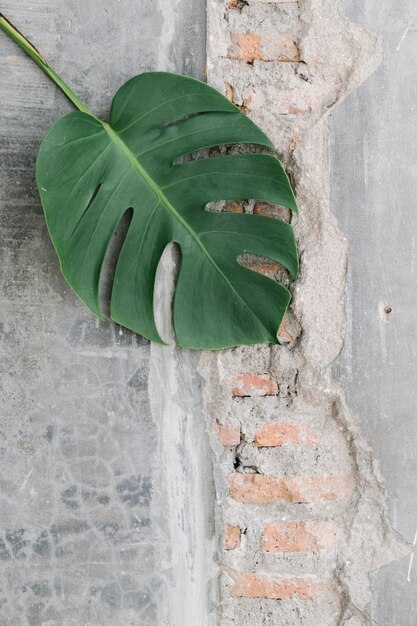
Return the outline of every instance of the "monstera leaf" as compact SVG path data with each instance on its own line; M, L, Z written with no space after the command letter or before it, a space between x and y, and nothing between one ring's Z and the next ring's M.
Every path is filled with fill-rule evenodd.
M212 201L250 198L283 205L296 212L296 203L287 177L278 160L270 154L251 153L189 159L179 159L201 149L216 146L248 143L274 148L265 134L226 98L205 84L193 79L163 72L138 75L119 89L112 103L109 124L101 121L85 109L65 115L53 125L41 146L37 162L36 177L50 235L60 260L62 272L69 284L96 316L102 317L98 299L100 275L108 246L125 211L132 211L132 218L118 258L111 295L111 316L114 321L156 342L162 342L155 324L153 307L155 275L163 251L172 241L179 245L181 259L173 306L173 323L178 343L183 347L211 349L266 342L276 343L278 329L290 300L290 294L284 286L239 264L238 257L246 253L263 256L282 264L295 278L298 267L297 253L292 227L283 221L266 216L207 211L205 206Z
M294 210L296 206L286 174L276 158L268 154L243 154L197 159L176 165L177 158L203 148L224 144L249 143L273 147L264 133L223 96L199 81L171 74L155 72L143 74L132 79L119 90L114 99L108 125L83 112L70 113L54 124L42 144L37 163L37 181L50 235L60 259L63 274L78 295L97 316L101 317L98 299L100 274L105 254L113 234L124 213L132 208L133 216L117 264L111 298L111 318L120 324L154 341L161 341L154 321L153 306L155 275L163 251L170 242L176 242L182 254L173 308L173 322L178 344L190 348L216 348L262 342L275 342L278 328L290 299L288 291L280 284L240 265L236 258L244 253L261 255L283 264L295 277L297 270L297 256L292 227L281 220L257 215L209 212L204 208L209 201L252 198L284 205Z

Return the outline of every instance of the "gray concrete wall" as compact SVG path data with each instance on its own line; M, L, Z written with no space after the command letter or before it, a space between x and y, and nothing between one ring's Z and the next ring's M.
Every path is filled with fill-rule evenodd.
M57 259L49 240L34 181L34 164L39 144L51 122L72 107L46 77L4 34L0 32L0 239L1 331L0 522L0 626L41 625L155 625L185 626L209 624L208 585L212 555L210 509L197 503L211 502L206 440L201 435L202 418L199 403L199 381L188 353L164 355L143 339L111 323L99 323L77 299L60 275ZM131 2L127 0L16 2L4 1L1 9L35 44L94 112L106 117L112 95L126 79L145 70L165 69L203 77L205 60L205 1L168 0Z
M411 542L415 531L413 423L414 378L413 313L414 206L413 79L414 11L410 0L386 4L345 2L351 23L335 0L208 0L208 80L269 133L294 181L301 213L294 221L301 257L301 275L294 288L294 303L281 331L283 346L258 346L201 354L153 345L110 323L98 323L65 285L48 238L34 183L34 164L39 143L51 122L71 106L8 38L0 33L0 352L0 626L120 626L273 626L369 626L370 617L383 626L416 626L414 563L406 559L374 575L371 595L367 573L409 552L390 526L378 457L391 494L391 516L395 527ZM128 77L148 69L166 69L205 78L206 0L120 0L4 2L1 10L23 30L94 111L105 117L113 93ZM158 272L157 315L164 337L173 340L169 311L175 271L175 252L168 249ZM335 371L347 388L360 429L331 370L344 341L347 243L340 231L350 240L347 339ZM334 106L362 83L381 60L377 41L354 20L385 35L385 64L331 116ZM283 216L278 206L248 202L234 204L231 210ZM253 268L281 278L280 269L255 258ZM281 529L271 550L265 546L264 537ZM257 445L265 427L272 436L267 445Z
M381 465L389 493L390 514L394 527L411 543L415 542L417 523L417 422L416 418L417 380L416 344L417 330L416 257L417 215L417 119L416 102L417 70L415 61L417 46L417 7L413 0L388 1L383 2L346 0L344 4L349 17L383 37L384 59L377 72L336 111L332 129L332 205L342 231L349 240L349 261L347 303L348 324L345 346L336 368L336 374L347 387L349 401ZM414 626L417 622L417 575L415 562L405 559L387 567L373 576L373 595L369 613L378 625Z

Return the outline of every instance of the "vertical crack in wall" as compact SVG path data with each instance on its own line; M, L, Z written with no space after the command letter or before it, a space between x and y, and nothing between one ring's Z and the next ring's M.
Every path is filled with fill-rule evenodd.
M293 304L281 330L283 346L242 348L203 355L199 367L205 379L205 407L215 458L215 478L218 500L218 535L224 548L222 552L223 583L219 617L223 626L279 623L316 625L368 624L369 572L405 555L409 549L390 527L380 468L348 408L343 387L332 378L332 365L343 346L345 330L345 302L347 243L340 232L330 208L329 124L331 111L351 90L356 89L381 62L381 47L378 39L344 17L338 3L327 0L273 1L249 0L245 2L208 0L208 80L252 117L272 138L294 182L301 213L294 223L300 249L301 273L294 289ZM234 210L254 211L253 202ZM261 210L274 215L275 206ZM324 527L328 537L321 546Z

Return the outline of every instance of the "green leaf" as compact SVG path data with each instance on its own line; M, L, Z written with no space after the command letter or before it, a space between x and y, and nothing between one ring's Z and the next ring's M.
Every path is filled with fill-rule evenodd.
M288 179L278 160L270 154L239 154L196 159L178 163L179 158L198 150L214 146L249 143L272 148L271 142L261 130L222 95L198 80L155 71L135 77L122 86L114 98L108 125L86 112L69 113L53 125L41 146L37 162L36 177L50 235L59 257L63 274L76 293L98 317L102 317L98 300L100 273L111 238L126 211L132 210L133 216L117 262L111 298L111 316L114 321L154 341L161 342L155 323L153 309L155 274L163 251L170 242L176 242L182 252L173 308L173 322L178 343L183 347L211 349L266 342L276 343L278 329L290 300L290 294L284 286L239 264L238 257L245 253L264 256L281 264L295 277L299 267L292 226L280 220L258 215L209 212L205 208L210 201L256 199L297 209Z

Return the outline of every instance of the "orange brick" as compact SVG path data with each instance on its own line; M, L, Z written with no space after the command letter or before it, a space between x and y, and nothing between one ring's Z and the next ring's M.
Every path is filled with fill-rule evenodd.
M318 440L311 431L304 425L293 422L281 422L279 423L265 423L255 436L255 444L259 447L271 447L280 446L288 444L295 445L303 444L312 445Z
M277 272L282 269L282 265L278 263L272 262L263 262L259 261L257 262L242 263L246 268L262 273L262 274L271 278L274 278Z
M281 579L248 572L233 575L234 581L234 585L231 591L232 597L260 598L281 600L290 599L295 596L302 600L312 599L324 591L326 587L324 583L316 582L312 580L299 578Z
M235 446L240 443L241 435L241 430L240 425L235 425L228 421L223 424L218 423L220 422L216 422L215 429L215 433L221 444L225 446Z
M266 61L298 62L300 60L299 49L295 42L296 38L292 33L282 33L278 36L263 36L259 34L254 34L230 33L231 44L228 50L228 57L233 60L237 60L252 64L255 60Z
M352 475L316 476L318 475L291 477L287 476L279 477L259 474L241 473L234 473L229 476L230 497L239 502L254 504L265 504L277 501L287 501L295 503L305 503L319 501L349 499L353 494L355 485Z
M232 387L232 392L234 397L277 395L278 393L278 389L277 382L267 374L240 374L235 376L228 382Z
M288 320L285 316L280 326L278 333L278 338L281 344L282 343L290 343L296 339L298 334L293 332L295 331L290 332L289 328L288 327L292 324L288 324Z
M262 60L261 48L262 36L255 34L244 34L232 33L230 34L232 45L229 47L228 54L229 59L244 61L251 64L254 60Z
M239 526L235 525L228 525L226 531L224 546L225 550L232 550L237 548L240 546L241 536L241 530Z
M262 534L262 550L268 552L315 552L330 547L335 543L336 535L336 530L332 525L323 523L305 522L290 522L276 521L266 526Z
M251 108L249 106L251 103L255 92L255 88L253 88L253 93L252 93L242 101L240 103L236 100L235 95L235 91L233 87L230 83L225 83L225 94L228 99L239 108L241 112L247 115L251 112Z
M251 111L252 110L250 106L249 106L252 102L254 94L252 93L246 98L245 98L241 104L239 104L235 102L236 106L240 109L240 111L246 115L248 115Z
M229 203L224 206L224 207L223 211L228 212L239 213L243 213L244 209L243 204L239 203Z
M241 8L247 4L247 0L229 0L228 3L228 8L231 9L236 9ZM296 3L299 1L297 0L258 0L258 2L263 3L275 4L280 3Z
M285 207L279 205L262 202L256 202L252 213L259 215L263 215L277 217L289 223L291 218L291 214L290 210Z
M233 102L234 94L234 90L231 84L229 83L225 83L225 96L232 102Z
M248 4L247 3L245 0L229 0L228 3L228 8L231 9L241 9Z

